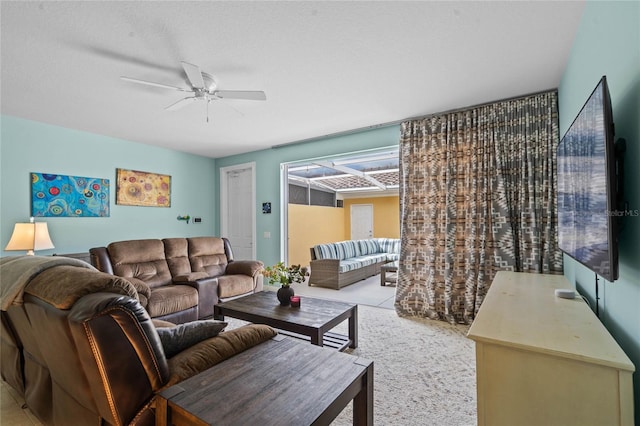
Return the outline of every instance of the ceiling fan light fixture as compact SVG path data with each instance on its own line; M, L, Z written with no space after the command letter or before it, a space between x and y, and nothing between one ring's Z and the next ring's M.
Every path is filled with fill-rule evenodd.
M201 72L203 79L204 83L204 87L208 93L213 93L217 87L217 81L213 75L203 72Z

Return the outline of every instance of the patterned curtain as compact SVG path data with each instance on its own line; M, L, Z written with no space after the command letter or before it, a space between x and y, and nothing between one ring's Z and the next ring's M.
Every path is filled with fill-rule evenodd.
M558 141L557 91L552 91L455 112L402 123L400 147L401 256L395 304L397 314L419 316L456 323L472 323L497 270L505 270L523 272L562 273L562 256L557 246L556 197L556 148Z

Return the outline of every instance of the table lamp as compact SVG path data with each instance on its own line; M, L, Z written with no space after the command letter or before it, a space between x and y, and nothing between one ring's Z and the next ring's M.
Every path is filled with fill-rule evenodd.
M34 218L32 217L29 223L16 223L14 227L13 233L9 242L5 248L6 251L13 251L26 250L28 255L34 255L34 251L37 250L52 249L54 246L50 238L48 231L47 223L43 222L34 222Z

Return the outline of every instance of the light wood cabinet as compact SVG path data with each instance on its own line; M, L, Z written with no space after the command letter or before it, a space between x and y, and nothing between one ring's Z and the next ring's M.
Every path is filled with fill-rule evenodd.
M564 276L506 272L498 272L475 320L468 333L468 337L475 341L476 349L478 424L495 426L504 425L562 425L633 425L633 400L632 377L634 365L585 302L579 296L575 299L563 299L555 296L555 288L573 288Z

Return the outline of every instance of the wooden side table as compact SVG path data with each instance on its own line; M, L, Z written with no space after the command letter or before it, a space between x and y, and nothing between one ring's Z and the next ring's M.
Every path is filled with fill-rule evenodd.
M353 399L353 426L373 425L373 362L362 358L300 342L294 339L278 335L273 339L249 349L195 376L169 388L160 393L156 405L156 425L229 425L292 426L329 425L340 413L349 402Z
M397 281L397 274L399 261L392 261L394 262L389 262L381 266L380 279L381 279L380 286L384 286L388 283L393 283L394 285Z

